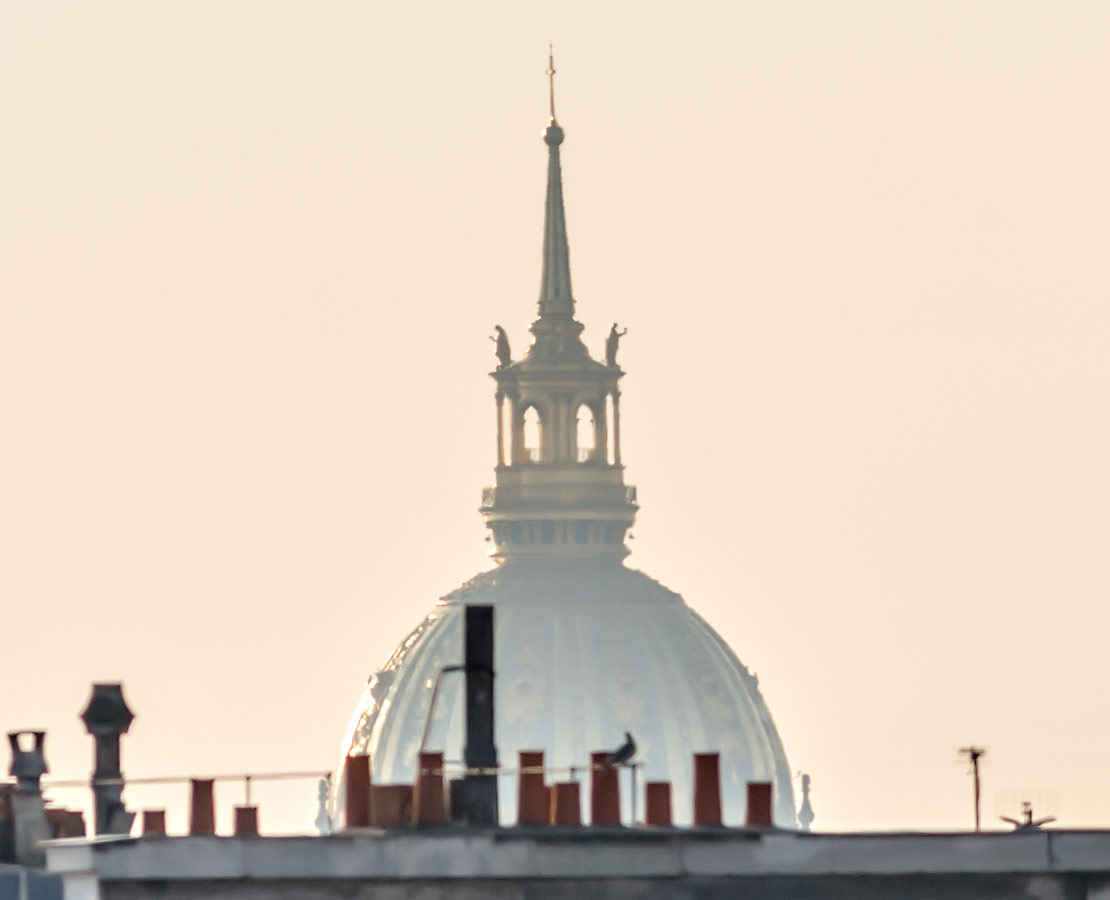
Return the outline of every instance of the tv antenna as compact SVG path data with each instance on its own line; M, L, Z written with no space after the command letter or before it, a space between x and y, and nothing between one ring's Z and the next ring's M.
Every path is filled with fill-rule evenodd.
M1056 821L1056 816L1048 816L1036 819L1033 818L1032 802L1026 801L1022 805L1022 811L1023 819L1019 820L1011 817L1001 816L1002 820L1014 826L1015 830L1020 831L1028 831L1039 830L1042 825Z
M959 748L960 755L968 757L971 765L971 774L973 775L974 795L975 832L981 831L980 808L980 769L979 762L986 752L984 748L973 746Z

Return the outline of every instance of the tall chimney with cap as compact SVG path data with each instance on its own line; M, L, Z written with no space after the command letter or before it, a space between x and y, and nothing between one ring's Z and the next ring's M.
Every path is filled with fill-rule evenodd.
M31 732L12 732L8 734L12 759L9 773L16 778L16 784L10 795L13 822L15 858L19 864L32 867L44 867L46 854L38 847L39 842L50 837L46 821L39 778L49 770L44 757L45 732ZM30 746L24 747L26 737L31 739Z
M82 716L88 732L95 738L95 769L91 781L95 804L95 830L97 834L129 834L135 814L127 811L121 798L124 784L120 761L120 738L129 728L134 716L123 697L121 683L109 684L94 684L91 697Z
M464 749L464 760L467 771L464 786L466 822L473 826L498 826L497 752L494 740L494 607L489 605L466 605L465 612L466 743Z

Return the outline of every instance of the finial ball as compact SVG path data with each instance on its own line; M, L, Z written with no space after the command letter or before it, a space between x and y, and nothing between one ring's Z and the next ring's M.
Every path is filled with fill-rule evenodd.
M553 147L560 145L563 141L564 137L563 129L552 119L550 124L545 130L543 134L544 139L547 145Z

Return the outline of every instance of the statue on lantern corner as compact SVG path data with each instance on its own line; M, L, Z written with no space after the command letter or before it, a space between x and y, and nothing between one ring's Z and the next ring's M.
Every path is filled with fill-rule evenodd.
M606 340L606 364L610 367L616 367L616 359L620 340L628 331L627 327L619 332L617 323L613 323L612 327Z
M496 325L495 330L496 334L488 338L495 343L495 353L499 361L499 368L505 368L512 364L511 353L508 338L506 333L500 325Z

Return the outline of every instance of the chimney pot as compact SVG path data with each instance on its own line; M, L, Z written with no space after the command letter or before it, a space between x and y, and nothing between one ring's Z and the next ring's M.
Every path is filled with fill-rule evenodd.
M773 791L771 782L747 782L747 802L746 827L773 827L772 807Z
M213 779L191 779L191 786L190 835L215 835L214 783Z
M648 826L672 826L671 793L671 782L647 782L645 786L646 804L646 812L645 821Z
M371 759L366 754L356 756L348 756L345 761L345 815L347 828L365 827L369 826L371 817Z
M11 761L9 773L19 781L21 788L38 790L40 777L49 771L45 758L44 751L45 731L17 731L8 733L11 752ZM32 737L33 741L30 747L24 749L26 735Z
M572 826L582 826L580 807L580 784L576 782L561 782L553 785L550 794L551 799L550 820L551 825Z
M702 753L694 755L694 809L693 822L694 826L722 826L720 794L719 753Z
M419 827L438 827L446 824L446 812L444 798L444 756L442 752L424 752L419 754L418 772L415 785L413 802L414 824Z
M258 820L258 806L240 806L234 808L234 821L235 835L239 837L253 837L259 835Z
M148 809L143 811L142 820L142 835L146 837L166 836L166 815L164 809Z
M17 780L15 787L6 795L11 812L12 841L14 846L15 860L18 864L31 867L41 867L45 865L45 852L39 848L40 842L51 837L44 807L40 784L41 775L48 771L44 754L45 732L12 732L8 734L12 757L10 772ZM33 745L25 750L21 744L21 738L27 735L33 735Z
M134 715L128 706L123 696L121 683L94 683L92 694L81 716L89 733L94 735L109 734L119 735L127 732L134 719Z
M371 811L370 826L377 828L396 828L405 827L411 824L414 789L410 784L392 784L390 785L374 785L371 789Z
M620 825L619 769L607 765L610 752L591 752L591 824L596 825Z
M518 825L547 825L549 820L549 803L548 792L544 782L544 755L542 751L519 751L518 795Z

